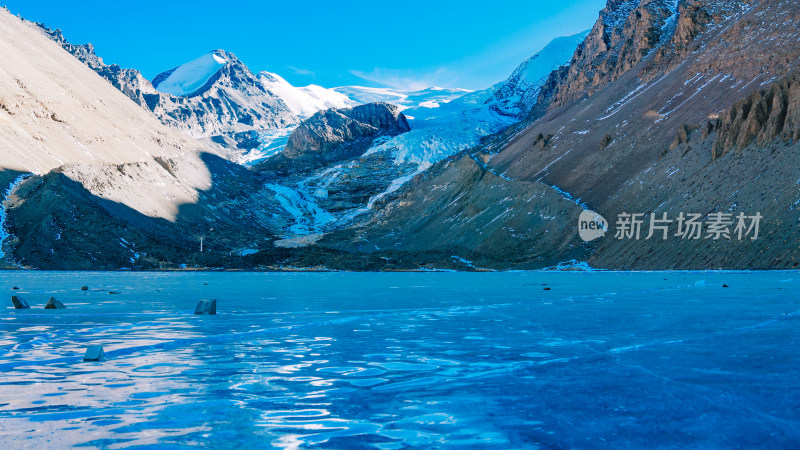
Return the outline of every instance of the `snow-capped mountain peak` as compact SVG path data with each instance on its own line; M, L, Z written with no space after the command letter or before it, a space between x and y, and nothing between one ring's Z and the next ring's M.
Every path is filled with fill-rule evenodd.
M357 104L345 95L329 89L314 85L303 87L295 87L277 74L264 71L258 74L258 79L265 89L283 100L292 113L300 117L309 117L318 111L331 108L343 108Z
M559 67L568 64L577 47L589 34L589 30L574 35L561 37L554 39L541 50L519 65L507 80L499 85L489 101L497 103L496 108L505 114L516 115L525 113L535 102L541 88L545 83L550 73Z
M225 53L221 51L217 50L205 54L200 57L161 74L153 80L153 84L156 89L165 93L177 96L190 96L203 88L209 81L213 77L228 63L228 59L224 58Z

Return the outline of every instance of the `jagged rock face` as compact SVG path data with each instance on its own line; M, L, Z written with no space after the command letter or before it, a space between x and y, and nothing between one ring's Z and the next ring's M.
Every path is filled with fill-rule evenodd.
M670 56L657 62L657 55L652 54L612 83L598 90L590 97L561 106L555 105L526 132L507 143L506 149L491 164L509 176L547 178L571 192L599 202L644 167L648 150L656 156L669 147L682 124L701 129L709 118L719 116L737 101L777 79L800 68L800 47L797 24L800 20L797 4L775 1L764 2L753 7L746 7L737 2L704 1L701 5L714 20L695 35L690 52L679 57L672 54L675 48L672 44L661 44ZM553 135L550 146L555 152L530 152L529 147L538 134ZM612 139L604 154L588 150L598 148L605 135L610 135ZM556 87L556 92L563 88L563 84Z
M292 132L288 142L281 155L289 160L300 161L318 161L325 164L352 158L358 156L367 150L377 138L384 136L395 136L409 131L410 127L405 117L396 106L385 103L372 103L351 108L322 110L306 120Z
M717 158L732 150L741 150L754 143L763 146L777 139L794 142L800 140L800 72L771 85L768 89L758 91L739 101L723 116L710 124L709 129L718 129L718 134L713 146L713 158Z
M554 105L562 105L569 101L591 94L601 87L616 79L641 61L654 48L661 42L669 27L668 21L675 11L675 0L609 0L588 36L576 51L571 62L569 71L558 91L554 100Z
M713 21L712 15L702 2L697 0L691 0L679 5L678 17L675 31L670 43L673 45L673 51L676 56L685 54L690 48L696 37L705 30L705 27Z
M63 48L108 81L115 87L141 106L152 110L154 105L158 103L162 94L156 91L148 80L142 76L138 70L130 69L124 69L115 64L108 65L104 63L103 59L95 54L93 45L89 43L82 45L73 45L65 39L60 29L52 30L41 23L37 23L44 33Z

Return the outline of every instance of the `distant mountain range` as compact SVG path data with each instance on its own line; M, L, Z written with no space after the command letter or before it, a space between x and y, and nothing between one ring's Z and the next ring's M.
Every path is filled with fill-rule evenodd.
M44 268L89 269L211 267L278 269L288 267L368 270L541 268L575 261L602 268L790 268L798 266L798 104L798 5L772 0L752 4L729 0L609 0L591 31L556 39L523 63L504 81L481 91L434 88L414 92L362 87L294 87L276 73L254 73L231 53L219 49L146 80L138 71L105 64L89 44L76 46L66 41L59 31L28 23L0 10L0 45L8 56L0 90L0 141L8 150L1 182L7 186L0 227L5 264ZM763 215L760 239L687 239L675 236L681 214L696 214L707 227L712 218ZM650 220L657 214L672 225L663 238L615 238L614 222L632 212ZM577 232L578 216L588 208L609 219L612 227L604 238L584 243Z

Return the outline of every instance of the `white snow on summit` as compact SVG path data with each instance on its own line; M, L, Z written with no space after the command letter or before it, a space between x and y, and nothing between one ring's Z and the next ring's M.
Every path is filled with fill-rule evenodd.
M510 80L518 80L530 83L537 83L547 78L551 72L559 67L567 64L570 60L579 44L585 39L590 30L585 31L571 36L565 36L554 39L540 51L522 63L511 75Z
M194 60L177 67L168 77L154 87L158 90L165 93L178 96L188 96L202 88L228 61L214 52L210 52Z
M574 35L560 37L553 40L541 50L522 63L511 75L507 80L495 86L494 99L497 103L496 109L507 114L516 115L527 112L525 108L529 108L535 103L540 91L550 74L559 67L568 64L578 45L585 39L589 32L589 30Z
M258 77L265 88L283 100L289 108L295 115L305 118L309 117L318 111L331 108L342 108L356 105L357 103L346 96L333 90L314 85L297 88L278 75L270 72L261 72Z
M381 88L357 86L344 86L331 89L345 95L358 104L378 102L390 103L399 106L401 110L416 107L435 108L441 105L471 92L470 90L455 88L449 88L433 87L416 91L401 90L389 88Z

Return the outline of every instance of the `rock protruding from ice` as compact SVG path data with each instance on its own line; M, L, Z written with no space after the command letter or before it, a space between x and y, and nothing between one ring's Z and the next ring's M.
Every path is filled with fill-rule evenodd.
M216 315L216 303L217 303L215 299L201 299L196 306L194 314L197 315Z
M12 296L12 298L11 299L15 309L30 309L30 307L28 303L22 297L18 296Z
M397 106L385 103L371 103L352 108L332 109L318 112L304 122L293 131L282 153L266 161L267 166L278 168L288 167L295 170L305 167L312 168L356 157L366 152L378 138L396 136L411 130L408 122Z
M105 359L105 355L104 350L102 346L97 345L88 347L83 358L83 361L101 361Z
M211 138L217 143L226 146L237 146L235 135L242 132L258 130L281 129L298 123L299 119L276 93L270 91L248 67L232 53L219 49L190 62L156 76L152 84L161 92L162 98L153 112L164 122L176 128L184 130L194 137Z
M51 297L46 304L44 308L47 309L66 309L66 306L61 302L55 298Z

